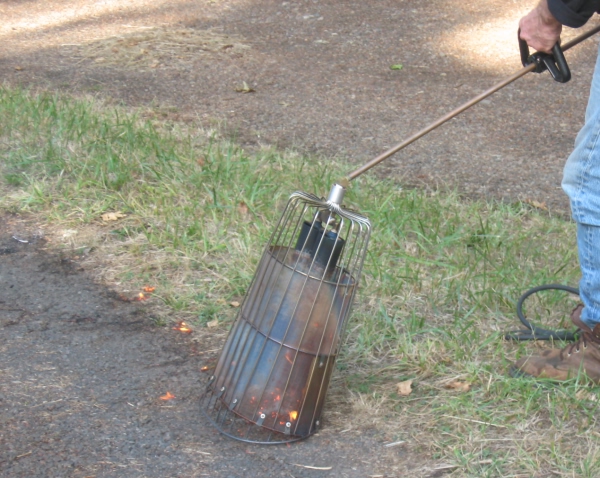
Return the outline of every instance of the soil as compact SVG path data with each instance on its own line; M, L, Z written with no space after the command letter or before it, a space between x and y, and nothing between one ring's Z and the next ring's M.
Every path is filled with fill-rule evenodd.
M10 85L95 96L110 103L139 108L157 119L193 122L228 133L248 149L273 145L323 157L342 157L358 166L520 69L516 37L516 21L535 2L455 0L317 1L228 0L97 2L58 0L38 3L24 0L0 3L0 80ZM36 231L36 224L17 216L0 216L0 369L0 475L10 477L61 476L317 477L436 476L445 469L430 456L401 446L384 447L394 439L380 430L353 426L351 414L330 398L322 431L307 440L288 446L262 447L238 443L219 435L199 413L198 402L205 378L201 368L215 362L215 337L185 334L152 324L152 304L124 300L117 291L97 282L78 257L58 250ZM598 39L593 37L566 54L574 79L562 86L545 75L529 74L425 137L376 168L373 173L395 178L410 186L455 188L466 196L528 203L565 216L569 206L560 188L561 171L583 117ZM344 395L343 384L334 380L331 393ZM176 396L171 400L160 400L168 390Z

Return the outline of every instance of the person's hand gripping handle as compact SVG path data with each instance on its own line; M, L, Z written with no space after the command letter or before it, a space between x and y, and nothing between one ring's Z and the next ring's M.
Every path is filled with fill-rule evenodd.
M571 75L562 50L560 46L560 35L562 31L562 24L555 19L548 7L547 0L541 0L536 7L520 20L518 33L520 53L523 66L527 66L533 63L536 65L535 72L540 73L547 69L555 80L562 83L570 81ZM529 52L529 46L538 51L531 56Z

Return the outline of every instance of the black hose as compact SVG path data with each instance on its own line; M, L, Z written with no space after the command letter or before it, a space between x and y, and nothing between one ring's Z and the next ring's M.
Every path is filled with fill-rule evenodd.
M534 325L525 318L522 310L525 300L530 296L538 292L546 290L560 290L579 295L579 289L559 284L547 284L530 289L523 294L518 301L516 311L521 322L528 330L513 331L506 334L504 338L507 340L515 340L519 341L530 340L555 340L572 341L576 339L577 332L573 333L563 330L554 331L542 328Z

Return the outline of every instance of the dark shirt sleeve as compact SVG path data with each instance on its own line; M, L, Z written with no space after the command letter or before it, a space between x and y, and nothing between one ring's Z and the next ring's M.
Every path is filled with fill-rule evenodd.
M547 0L549 9L553 16L562 24L569 27L576 28L583 26L595 12L600 11L600 0Z

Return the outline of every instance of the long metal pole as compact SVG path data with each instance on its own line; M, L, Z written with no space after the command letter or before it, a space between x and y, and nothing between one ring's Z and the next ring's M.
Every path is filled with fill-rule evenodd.
M460 106L400 143L370 161L348 175L347 179L352 180L407 146L430 132L474 105L528 73L534 70L536 66L535 64L530 64L494 86ZM600 24L589 31L582 34L570 41L562 45L562 50L566 51L581 42L600 31Z

